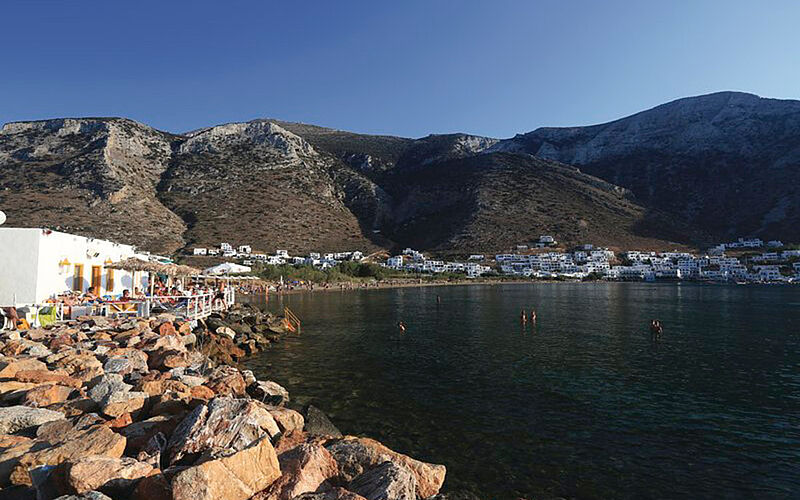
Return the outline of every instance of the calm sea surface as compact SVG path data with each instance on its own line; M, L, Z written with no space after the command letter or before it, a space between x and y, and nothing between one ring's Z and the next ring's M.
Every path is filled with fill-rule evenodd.
M548 497L611 498L800 498L800 287L614 283L577 283L415 288L294 295L270 300L269 311L289 305L303 321L302 333L248 361L249 368L288 387L294 404L312 403L324 410L344 433L368 435L403 453L448 466L446 490L467 489L484 498ZM666 327L664 339L655 343L649 339L648 320L658 317ZM522 329L518 319L521 308L538 310L538 325ZM409 328L403 336L394 325L403 320Z

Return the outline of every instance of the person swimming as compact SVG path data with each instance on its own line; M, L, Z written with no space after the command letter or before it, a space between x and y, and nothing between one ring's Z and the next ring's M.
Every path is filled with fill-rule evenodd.
M404 322L402 321L398 321L397 324L398 329L402 332L400 333L405 333L406 329L406 326Z
M650 323L650 330L651 338L660 338L663 333L663 327L659 319L652 319Z

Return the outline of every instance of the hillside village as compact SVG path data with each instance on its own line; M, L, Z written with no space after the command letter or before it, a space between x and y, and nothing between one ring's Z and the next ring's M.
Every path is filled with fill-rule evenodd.
M655 281L659 280L758 283L774 282L791 283L800 282L800 249L789 249L778 239L766 242L756 238L740 238L736 241L717 245L700 254L681 251L656 252L635 250L617 253L607 248L585 244L567 251L558 248L558 242L551 235L542 235L533 245L517 245L513 252L493 255L473 254L463 261L435 259L409 247L397 255L380 260L381 265L392 270L414 274L462 274L471 279L489 275L537 279L571 279L575 280L598 279L617 281ZM329 269L349 260L357 262L376 259L365 257L362 251L313 253L303 256L291 256L287 250L277 250L273 255L253 251L250 245L244 244L235 247L229 243L222 243L216 248L193 248L192 256L212 256L238 260L245 265L282 265L311 266L321 269Z

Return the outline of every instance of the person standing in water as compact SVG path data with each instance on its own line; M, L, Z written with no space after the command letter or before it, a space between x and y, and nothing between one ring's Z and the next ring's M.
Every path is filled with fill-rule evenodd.
M440 305L441 303L441 299L440 295L437 295L436 300L437 305Z
M406 326L404 322L400 321L397 324L398 329L402 332L400 333L405 333L406 329Z
M663 327L661 324L660 320L656 319L652 319L650 325L651 339L656 339L660 338L663 332Z
M524 325L527 323L527 315L525 310L523 309L521 311L520 318L520 322L523 326Z
M535 324L536 322L537 317L535 309L531 308L530 315L530 320L531 324Z

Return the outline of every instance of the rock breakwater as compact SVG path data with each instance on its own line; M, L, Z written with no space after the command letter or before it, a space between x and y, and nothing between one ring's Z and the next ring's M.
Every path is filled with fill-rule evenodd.
M189 500L214 499L257 500L421 499L437 495L444 480L446 467L414 460L365 437L343 436L318 408L291 409L289 392L274 381L257 379L251 371L237 369L237 361L276 342L285 331L279 318L242 308L208 318L195 326L168 315L131 319L84 317L42 329L0 332L0 498L74 499Z

